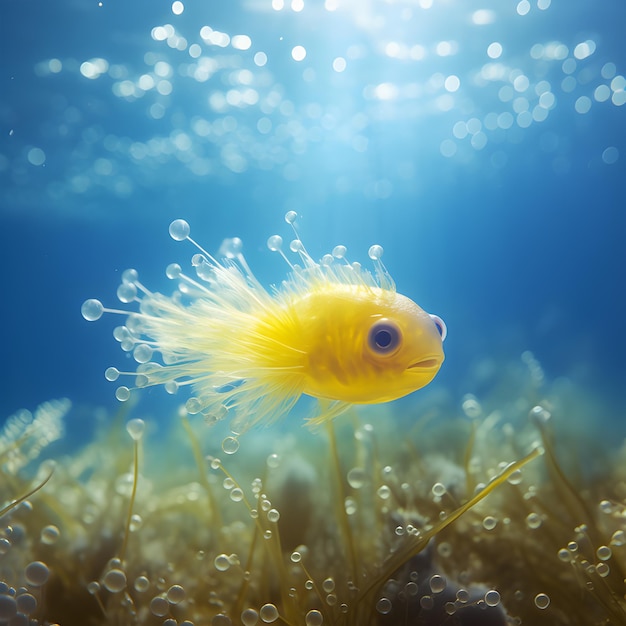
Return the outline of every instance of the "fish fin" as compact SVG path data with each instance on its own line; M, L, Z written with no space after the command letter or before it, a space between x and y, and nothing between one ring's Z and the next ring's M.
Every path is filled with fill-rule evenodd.
M346 411L353 406L353 403L335 400L332 401L319 399L318 402L318 406L319 410L317 415L306 420L306 424L308 427L315 428L326 422L335 418Z
M287 378L273 384L250 379L245 380L230 391L226 404L233 414L232 427L235 431L242 433L258 423L270 424L276 420L287 415L295 405L302 392L298 377L291 380Z

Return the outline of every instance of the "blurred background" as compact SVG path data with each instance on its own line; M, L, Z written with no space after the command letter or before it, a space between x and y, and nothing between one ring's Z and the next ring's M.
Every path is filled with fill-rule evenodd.
M367 263L367 247L378 242L399 290L448 323L447 360L432 387L459 401L530 350L550 380L564 376L593 407L588 420L622 428L626 392L626 204L624 197L626 174L626 4L621 0L232 0L124 2L120 0L3 0L0 10L0 266L4 274L0 313L0 416L64 395L79 405L115 408L114 385L104 380L103 371L112 364L123 370L125 357L110 332L121 321L111 316L91 325L80 317L80 304L90 296L116 307L115 291L123 270L132 266L151 290L172 291L163 271L170 262L189 263L193 247L172 241L166 232L172 218L189 220L192 237L214 252L224 237L241 236L247 260L263 284L281 283L288 266L264 244L274 232L289 238L284 212L297 210L299 231L307 248L317 259L340 243L347 246L349 259ZM165 392L147 389L141 402L163 402Z

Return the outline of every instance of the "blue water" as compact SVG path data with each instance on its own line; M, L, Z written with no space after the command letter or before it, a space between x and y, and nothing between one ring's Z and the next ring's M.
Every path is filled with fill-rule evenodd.
M168 238L169 221L182 216L192 224L192 237L214 251L224 237L241 236L249 263L265 284L281 282L287 266L264 247L269 234L288 235L283 213L296 209L301 237L316 258L340 242L348 246L349 258L367 263L367 248L374 242L385 246L385 262L401 291L447 322L446 361L434 384L457 398L473 390L473 372L485 358L502 367L530 349L552 379L565 376L597 402L600 414L588 419L615 419L623 412L626 383L626 280L626 208L623 189L626 178L626 45L623 38L626 8L622 0L513 2L341 2L305 1L303 10L273 9L270 1L197 3L174 15L171 3L51 2L5 2L0 9L0 266L3 270L0 342L2 353L0 416L64 395L79 405L115 407L114 388L101 374L109 364L124 368L124 357L109 332L120 321L111 317L92 325L80 318L80 304L90 296L116 307L115 292L122 270L134 266L150 289L172 291L163 270L170 261L186 264L194 250ZM212 43L202 26L210 26L220 44ZM295 46L304 46L307 57L297 62ZM204 77L196 66L202 62L210 69ZM163 397L162 389L144 395Z

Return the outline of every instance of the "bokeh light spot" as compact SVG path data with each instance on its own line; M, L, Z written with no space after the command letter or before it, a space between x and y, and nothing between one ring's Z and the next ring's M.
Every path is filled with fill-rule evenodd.
M184 11L184 4L180 0L176 0L176 1L172 3L171 9L173 14L177 15L181 15Z
M440 41L436 46L436 52L438 56L445 57L450 56L456 54L458 50L458 46L457 42L453 41Z
M604 64L601 70L601 76L606 79L611 79L615 76L617 69L615 63L611 62L607 62L609 63Z
M62 69L62 63L59 59L55 58L53 58L48 61L48 66L50 73L60 73Z
M36 166L40 166L44 164L46 159L46 156L43 150L37 147L33 147L28 151L27 155L27 159L30 164Z
M338 73L339 73L343 72L346 68L347 64L345 58L341 57L338 57L333 60L332 66L334 71Z
M455 92L459 89L460 85L460 80L458 76L454 75L449 75L445 80L444 85L446 90L450 92Z
M605 164L611 165L617 162L619 158L619 151L615 146L610 146L603 151L602 155L602 159Z
M592 102L590 98L586 96L581 96L576 100L575 104L575 108L576 112L580 114L584 114L588 113L591 108Z
M574 54L575 58L581 60L586 58L590 56L594 53L596 49L596 43L592 40L587 40L576 45L574 49Z
M599 85L594 91L594 99L598 102L604 102L608 100L611 96L611 92L610 88L606 85Z
M498 42L493 42L488 46L487 51L487 55L492 59L496 59L500 57L503 51L502 45Z
M105 59L99 58L95 58L84 62L80 65L80 71L83 76L90 79L96 79L109 70L109 64Z
M247 50L251 47L252 43L251 38L246 35L236 35L232 37L231 42L232 47L239 50Z
M495 21L496 17L495 12L491 10L485 9L475 10L471 17L472 23L476 25L486 25L491 24Z
M440 143L440 152L444 157L449 158L453 157L457 151L457 145L452 139L446 139Z
M299 45L298 45L292 48L291 55L294 60L299 62L303 60L306 56L306 50L303 46Z
M561 83L561 88L564 93L570 93L575 90L577 85L577 81L575 77L571 76L566 76Z

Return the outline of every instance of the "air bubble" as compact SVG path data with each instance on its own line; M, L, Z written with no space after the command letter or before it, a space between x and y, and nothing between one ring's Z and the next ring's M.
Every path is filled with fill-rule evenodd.
M153 615L159 617L163 617L168 613L169 609L169 604L165 598L160 596L157 596L151 599L150 605L150 609Z
M276 509L270 509L267 513L267 518L269 522L274 523L278 522L280 518L280 514L278 510Z
M604 578L608 576L610 572L610 568L608 564L604 562L600 562L602 563L598 563L595 567L596 572L599 576Z
M542 523L542 519L540 515L536 513L532 512L527 515L526 520L526 524L529 529L536 529L540 527Z
M118 387L115 393L115 397L116 397L118 401L123 402L127 401L130 397L130 391L128 387L124 386L119 386L121 387Z
M48 545L52 545L58 541L60 534L59 528L54 525L48 525L41 530L40 539L43 544Z
M34 561L27 565L24 572L26 581L29 585L37 587L45 585L49 577L50 572L48 566L44 563L40 561Z
M198 398L194 397L190 397L185 403L185 407L187 411L190 415L194 415L198 413L202 410L202 404Z
M384 500L386 500L390 498L391 492L390 488L386 485L382 485L377 491L377 493L378 497Z
M333 248L332 252L332 256L337 259L344 259L347 252L347 250L346 246L342 245L338 245Z
M214 560L214 564L215 568L219 571L226 571L230 568L231 562L226 554L221 554L216 556Z
M468 394L464 396L462 404L462 408L465 414L468 418L473 419L477 418L481 415L482 411L481 406L475 396Z
M301 562L302 556L300 552L296 551L295 551L290 555L290 559L293 563L297 563Z
M285 214L285 218L284 218L287 223L291 225L292 224L296 221L297 217L297 213L294 211L289 211Z
M622 530L618 530L613 533L610 541L611 545L618 546L622 546L626 544L626 533Z
M92 595L96 595L99 593L100 589L100 584L96 581L92 581L87 584L87 589L88 593Z
M242 489L237 487L236 487L230 491L230 497L231 501L235 502L239 502L243 500L244 495Z
M138 279L138 273L136 269L130 268L123 271L122 276L122 282L126 284L131 284L135 283Z
M85 320L90 321L96 321L103 315L104 311L104 307L100 301L96 299L87 299L81 307L81 312Z
M323 616L321 612L317 610L313 609L313 610L308 611L305 617L305 626L321 626L323 623Z
M385 615L391 612L392 607L392 603L387 597L381 597L377 602L375 607L377 612L381 614Z
M120 374L119 370L114 367L110 367L105 370L105 377L108 381L112 382L118 379Z
M507 479L508 484L516 485L521 484L523 477L522 471L518 469L519 470L515 470Z
M282 237L279 235L273 235L268 238L267 242L267 246L269 250L275 252L281 250L283 241Z
M434 601L432 597L428 595L427 595L420 597L420 605L422 609L428 610L432 609L434 605Z
M178 392L179 386L178 382L174 380L169 380L163 385L166 392L171 395L175 395Z
M495 517L491 516L487 516L483 519L482 524L485 529L489 531L494 529L495 528L497 524L497 520Z
M500 593L496 590L490 590L485 593L484 599L487 606L493 607L497 606L500 602Z
M126 586L126 575L122 570L118 569L110 569L105 575L102 581L104 587L109 591L113 593L117 593L123 590Z
M37 600L32 594L28 593L22 593L16 598L18 612L19 612L25 615L30 615L36 611L37 607Z
M0 597L0 619L4 623L9 622L17 613L17 605L16 600L12 597L3 593Z
M376 244L371 246L368 251L368 255L371 260L379 260L382 258L383 254L384 251L382 246Z
M267 457L266 461L267 467L271 469L275 469L279 467L280 463L280 458L278 454L274 453L272 453Z
M238 451L240 443L236 437L228 436L222 442L222 448L225 454L231 455L236 453Z
M438 575L433 575L430 579L429 584L431 591L436 594L444 591L446 587L446 580L444 576Z
M456 598L459 603L464 604L470 601L470 594L468 590L461 588L456 593Z
M603 546L598 547L596 551L596 555L599 560L604 561L608 560L612 557L612 552L611 548L605 545L601 545Z
M557 554L557 555L559 559L560 560L564 562L570 562L572 557L570 551L565 548L560 548Z
M350 470L347 474L347 481L350 486L354 489L359 489L363 487L366 481L366 477L365 470L359 467L355 467Z
M133 440L138 441L142 439L145 428L145 421L139 418L135 418L128 421L126 425L126 429L129 434Z
M332 577L328 577L323 581L322 586L323 590L327 593L332 593L335 589L335 583L333 578Z
M253 609L247 609L242 612L241 617L241 621L243 626L254 626L257 624L259 617L257 611Z
M302 242L298 239L295 239L290 242L290 250L295 253L300 253L304 252L304 246Z
M135 579L134 583L134 587L136 591L141 593L147 591L150 585L149 579L146 576L142 575Z
M441 498L446 492L446 486L441 483L435 483L431 489L433 496Z
M542 610L547 609L550 603L550 599L548 595L544 593L540 593L535 596L534 601L536 607Z
M167 592L166 597L169 603L174 604L178 604L185 599L185 591L183 587L179 585L172 585Z
M136 299L137 293L137 289L135 285L131 283L122 283L117 289L117 296L119 300L123 303L129 303Z
M177 263L170 263L166 268L166 277L171 280L179 279L182 273L182 267Z
M177 219L172 222L169 227L169 233L172 238L177 241L181 241L186 239L190 233L190 229L189 225L185 220L181 219Z
M261 618L263 622L267 623L271 623L277 620L279 616L278 610L274 604L269 603L262 606L259 613Z

